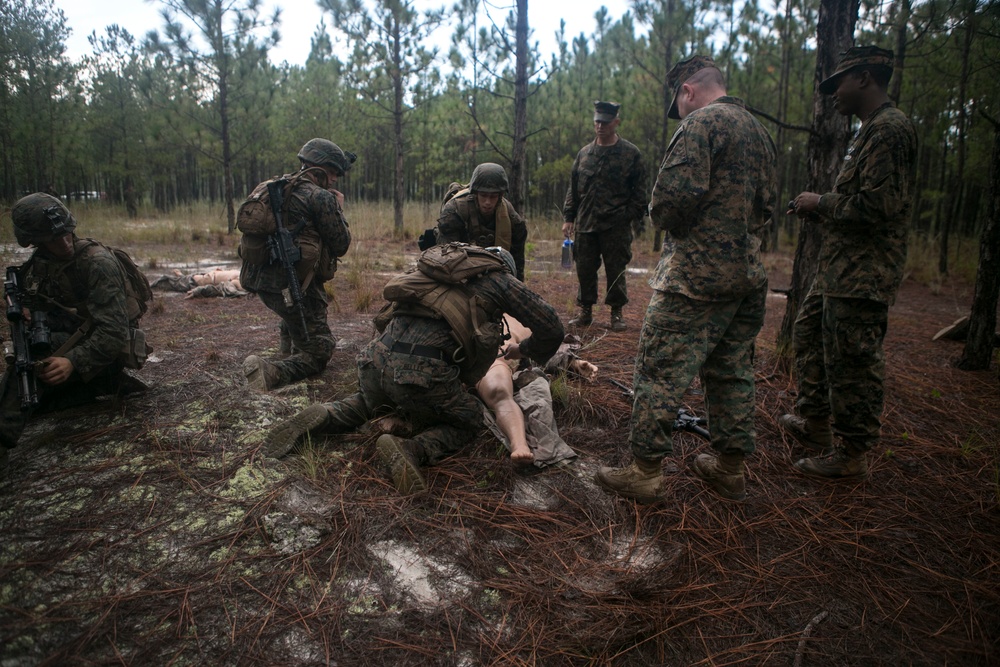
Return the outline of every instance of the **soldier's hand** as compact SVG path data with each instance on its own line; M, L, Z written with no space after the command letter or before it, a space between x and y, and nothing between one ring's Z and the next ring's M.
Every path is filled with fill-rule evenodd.
M564 222L562 226L562 232L565 238L569 239L573 236L574 222Z
M518 360L522 358L519 343L509 342L502 350L502 357L506 359Z
M821 195L810 192L802 192L789 203L786 213L788 215L795 214L802 218L806 217L817 210Z
M62 357L49 357L41 362L36 368L36 372L37 378L50 385L58 385L67 381L71 375L74 369L72 362L68 358Z
M345 199L343 193L335 189L329 190L335 195L338 201L340 208L343 208Z

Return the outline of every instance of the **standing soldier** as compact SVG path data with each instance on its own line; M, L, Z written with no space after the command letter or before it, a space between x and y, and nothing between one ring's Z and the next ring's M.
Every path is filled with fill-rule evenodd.
M493 163L482 163L475 168L468 187L459 189L442 207L437 225L437 243L464 242L484 247L495 246L508 250L512 254L517 268L516 276L519 280L524 281L525 249L527 230L526 222L505 197L508 190L508 179L503 166Z
M5 288L9 318L13 322L24 317L23 326L31 329L30 349L43 358L32 360L32 367L10 363L4 371L0 400L0 459L6 458L6 450L15 446L30 417L36 410L66 407L83 403L102 395L130 392L146 388L141 382L122 372L127 363L136 368L145 360L145 338L136 328L145 306L127 293L125 272L112 251L96 241L75 236L76 219L60 200L45 193L35 193L18 200L10 210L16 238L21 247L36 246L35 252L20 268L9 269ZM44 352L38 349L40 343L46 343Z
M298 173L283 176L289 183L284 189L283 223L293 232L295 244L303 253L295 268L300 284L302 304L290 303L284 294L290 289L288 272L281 262L268 255L266 238L243 234L240 251L243 261L240 279L243 289L257 294L264 304L280 317L281 353L290 355L280 360L265 360L252 354L243 361L243 370L251 386L262 391L284 386L323 371L336 347L327 319L328 298L323 284L334 277L338 258L347 252L352 237L342 211L343 195L333 187L351 167L355 157L327 139L315 138L307 142L297 154L301 164Z
M887 88L893 69L893 52L876 47L853 47L843 54L835 72L818 86L821 93L834 95L839 114L858 117L862 123L850 144L832 193L802 192L791 202L789 212L821 225L825 233L814 281L798 312L793 337L798 394L795 414L782 415L778 423L813 454L794 463L797 470L817 478L859 480L869 474L865 454L879 440L885 363L882 346L887 327L887 314L902 280L915 171L917 140L910 120L888 99ZM834 433L841 441L834 445Z
M693 472L726 499L740 500L745 496L744 457L755 450L755 388L752 362L755 338L764 321L768 277L760 256L761 236L770 219L776 193L775 174L776 150L768 133L737 98L727 95L722 75L710 57L695 56L677 64L667 76L675 95L668 116L683 119L673 136L655 182L650 208L651 222L668 234L655 274L649 281L654 291L645 317L635 369L634 396L629 438L635 462L621 469L601 468L595 479L604 489L644 502L653 502L662 496L662 459L672 453L672 427L691 381L700 373L714 453L700 454L692 463Z
M592 309L597 300L597 275L603 259L607 285L605 303L611 307L610 325L613 331L623 331L626 327L621 310L627 302L626 269L631 260L632 224L647 214L646 173L638 148L617 134L620 104L596 100L594 116L595 140L580 150L572 166L571 182L563 206L564 223L562 229L565 238L573 238L579 288L577 297L578 313L569 325L586 326L593 322Z

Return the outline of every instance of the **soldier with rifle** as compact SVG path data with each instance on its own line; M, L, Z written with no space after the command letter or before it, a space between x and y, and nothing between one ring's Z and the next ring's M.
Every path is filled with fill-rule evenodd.
M21 247L35 246L34 254L21 266L7 267L4 284L5 312L11 332L4 342L6 365L0 391L0 460L7 459L7 450L15 447L30 417L39 410L64 408L88 402L99 396L128 393L146 388L141 381L122 372L127 367L137 368L145 360L146 348L143 334L136 328L144 308L127 286L130 277L114 251L93 240L77 238L74 231L78 222L60 200L41 191L19 199L11 210L15 236Z
M258 185L240 210L236 223L243 233L239 250L243 261L240 278L243 289L257 294L264 304L280 317L280 351L283 358L266 360L257 355L250 355L243 361L243 370L251 387L264 391L286 385L323 371L335 348L335 341L327 323L328 298L323 284L334 277L338 258L347 252L351 239L349 228L343 214L343 195L334 188L338 180L350 169L356 157L327 139L315 138L307 142L298 153L300 171Z

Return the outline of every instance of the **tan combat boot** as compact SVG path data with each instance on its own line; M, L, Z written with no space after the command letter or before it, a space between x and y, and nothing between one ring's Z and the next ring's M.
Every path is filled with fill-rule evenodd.
M824 479L850 481L859 481L868 477L868 468L865 455L849 452L845 447L838 447L828 454L800 459L794 463L794 467L807 476Z
M313 404L292 417L280 423L271 430L266 437L265 444L267 456L280 459L288 454L301 440L326 426L329 420L329 413L323 404Z
M624 321L621 307L614 307L611 309L610 324L612 330L618 332L624 331L627 329L627 325Z
M833 438L829 418L804 418L794 414L785 414L778 418L778 423L782 430L791 435L810 452L823 453L829 452L833 446Z
M595 475L595 482L605 490L637 501L646 504L655 502L663 498L662 484L664 480L660 461L648 461L636 458L630 466L619 468L601 467Z
M698 455L693 461L691 466L694 473L724 498L736 501L745 499L744 458L743 453L735 454L726 454L704 453Z
M580 305L577 316L567 323L571 326L588 326L593 322L592 309L592 305Z
M377 439L376 444L381 461L388 468L390 476L396 489L402 494L407 495L425 491L427 487L421 472L413 441L388 434L384 434Z
M266 391L278 387L282 385L281 375L277 368L272 364L262 359L255 355L250 355L243 361L243 370L250 386L255 389L262 391Z

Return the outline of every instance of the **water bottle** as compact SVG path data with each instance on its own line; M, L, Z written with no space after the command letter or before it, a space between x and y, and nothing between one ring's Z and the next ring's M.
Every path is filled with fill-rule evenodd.
M561 266L564 268L571 268L573 261L573 241L568 238L563 241L562 247Z

